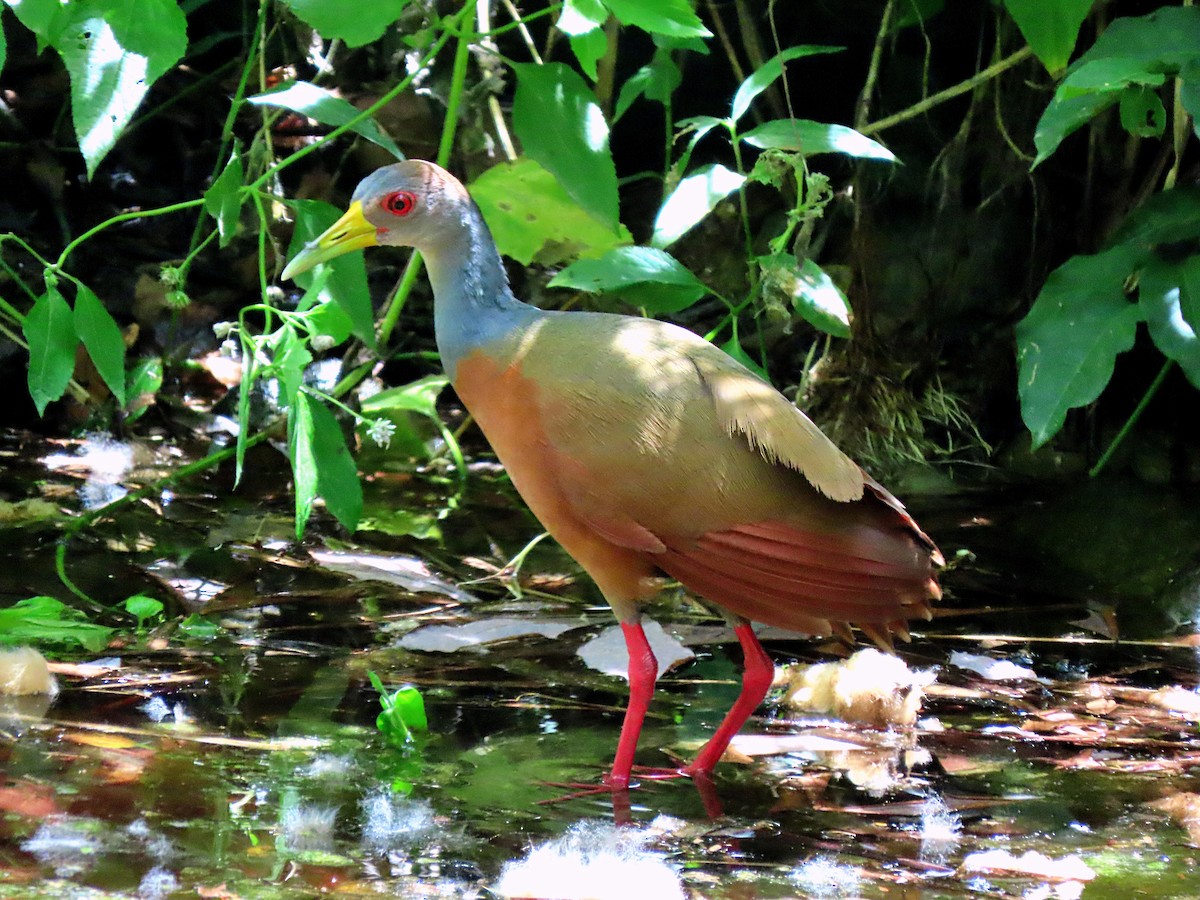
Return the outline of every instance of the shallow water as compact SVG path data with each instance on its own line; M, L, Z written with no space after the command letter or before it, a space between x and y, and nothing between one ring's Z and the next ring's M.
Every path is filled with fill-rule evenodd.
M572 790L553 783L594 783L611 758L624 708L625 682L586 667L575 651L613 622L598 596L550 540L535 546L512 581L495 573L539 531L494 471L480 467L459 507L440 515L450 480L379 471L367 483L372 527L350 540L320 516L302 546L292 540L286 472L272 450L264 450L235 494L221 471L129 507L70 542L69 577L103 605L142 591L168 602L168 621L96 654L59 653L63 664L100 660L93 668L62 667L58 697L8 700L0 710L0 896L136 897L493 896L502 888L526 896L695 897L1191 897L1200 895L1200 749L1195 712L1165 702L1162 687L1197 688L1195 563L1192 496L1129 485L1047 491L1029 488L910 499L910 507L948 555L970 551L944 579L949 597L901 654L914 668L939 670L916 727L880 730L766 704L745 728L747 757L720 766L711 793L687 781L644 782L624 810L603 793L551 803ZM676 596L654 612L697 656L661 680L638 761L660 767L692 753L735 696L740 655L725 630ZM4 528L0 607L36 593L71 599L53 571L58 524ZM9 435L3 490L10 501L40 495L76 512L85 472L45 468L46 455L77 453ZM404 636L420 626L513 617L572 626L555 639L534 636L444 653L405 649ZM422 690L431 730L405 752L390 747L375 728L378 701L366 673ZM948 663L954 651L985 654L1031 668L1037 679L994 682ZM831 659L838 648L787 637L766 642L777 663ZM139 447L129 480L146 479L179 463L167 447ZM396 564L385 582L323 554L330 548ZM173 626L197 609L221 627L216 637L188 636ZM1114 495L1125 496L1120 541L1105 530ZM398 535L415 525L441 530L441 541ZM1115 620L1125 641L1104 636Z

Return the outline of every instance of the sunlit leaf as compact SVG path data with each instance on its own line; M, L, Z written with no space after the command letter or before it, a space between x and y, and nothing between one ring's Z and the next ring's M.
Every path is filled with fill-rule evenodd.
M587 667L614 677L628 678L629 658L627 647L620 627L615 625L607 628L598 636L581 645L576 652ZM667 634L658 622L643 618L645 635L658 665L658 677L679 665L695 658L695 653L681 644L678 640Z
M611 293L628 298L633 303L659 313L676 312L689 306L708 293L708 288L686 268L664 251L648 247L620 247L595 260L582 260L564 269L549 282L550 287L566 287L593 293ZM634 295L631 288L645 288Z
M892 162L896 161L894 154L881 144L847 126L816 122L800 119L779 119L766 122L740 135L741 139L753 146L765 149L780 149L797 151L809 156L824 153L838 153L857 158L882 160Z
M78 343L71 309L54 285L47 285L47 291L34 304L25 317L23 332L28 345L30 358L27 376L28 389L39 414L43 415L47 404L57 400L64 394L73 372L75 363L75 350Z
M19 18L37 33L40 41L51 45L60 54L70 77L72 118L89 179L130 122L152 84L177 63L187 48L186 20L175 0L73 0L52 13L34 12L41 4L29 4L31 25L23 14L24 2L13 7Z
M632 238L624 225L615 230L593 216L571 197L551 173L528 157L491 167L470 184L470 191L480 208L501 253L527 265L536 260L543 265L556 265L573 259L599 256L613 247L630 242Z
M598 79L598 63L608 50L609 43L607 35L603 29L596 29L580 35L569 36L569 42L581 69L594 81Z
M1189 256L1180 266L1180 282L1181 288L1180 303L1181 313L1184 320L1196 333L1200 334L1200 254Z
M1200 389L1200 336L1184 317L1181 305L1183 294L1181 286L1185 281L1185 269L1189 267L1195 270L1198 257L1193 255L1183 264L1170 263L1155 259L1147 264L1140 273L1138 282L1139 304L1150 334L1159 350L1168 358L1177 362L1192 385Z
M126 392L125 373L125 344L120 328L93 292L81 283L77 288L73 316L75 332L85 347L97 370L121 407L125 405Z
M429 375L405 385L381 391L364 400L362 404L363 413L370 415L376 415L397 410L416 412L431 418L438 418L439 414L436 405L437 398L450 381L443 375Z
M544 65L518 64L514 66L518 81L513 103L513 126L528 156L552 173L567 193L592 215L614 232L618 227L618 196L615 166L609 148L609 129L600 106L580 75L562 63L549 63Z
M1004 5L1013 18L1025 39L1049 72L1054 73L1066 66L1074 49L1080 28L1095 0L1013 0L1004 0Z
M665 248L673 243L710 213L724 198L744 184L744 176L720 164L714 164L697 170L681 180L675 189L662 205L655 220L651 245L658 248Z
M350 4L340 0L283 0L284 4L299 18L328 39L340 39L349 47L358 47L376 40L382 36L388 27L399 19L411 0L374 0L370 3Z
M791 60L812 55L838 52L845 48L835 46L799 45L785 50L770 59L744 80L735 93L731 107L731 116L734 121L738 120L745 114L753 100L783 74L785 64Z
M339 256L295 277L294 281L309 293L300 308L307 309L315 303L335 303L350 319L354 334L371 347L375 346L374 320L363 257L361 253L354 252ZM321 234L340 217L341 211L329 204L314 200L294 200L289 203L296 211L296 224L286 257L292 258L309 242Z
M1068 410L1094 402L1110 380L1117 355L1131 348L1142 311L1126 299L1123 286L1138 259L1137 249L1123 244L1097 255L1075 257L1051 273L1027 316L1017 326L1019 394L1022 416L1033 437L1033 448L1043 445L1061 428Z
M297 540L301 539L318 493L318 473L314 447L314 428L312 410L316 404L305 393L299 393L289 413L289 454L293 472L293 488L295 507L295 526Z
M651 33L684 38L689 37L710 38L712 34L702 23L687 0L606 0L602 0L623 25L632 25Z
M404 649L425 652L453 653L466 649L473 650L488 644L533 637L555 638L568 631L581 627L579 623L568 623L542 620L527 616L520 618L498 616L455 625L436 624L423 626L408 633L398 642Z
M565 0L555 26L568 36L575 37L600 29L608 18L609 12L599 0Z
M219 246L226 247L237 232L240 221L240 212L244 197L242 190L244 179L244 169L239 151L235 150L225 167L204 195L204 207L217 223L219 235Z
M91 623L83 613L50 596L36 596L21 600L9 607L0 609L0 644L76 644L92 652L99 652L107 645L115 630Z
M122 604L126 611L136 618L138 628L144 627L147 621L162 616L164 609L163 602L145 595L139 594L127 598Z
M152 404L163 382L163 363L161 357L144 357L135 361L130 367L126 377L126 422L136 421Z
M820 330L844 339L850 337L849 302L845 295L824 270L810 258L798 266L791 254L780 254L773 257L760 258L759 263L763 267L764 289L772 289L784 295L798 315Z
M304 81L295 81L280 85L268 91L247 98L247 102L287 109L308 117L324 125L335 127L343 125L360 115L361 111L347 101L328 90ZM369 117L351 127L351 131L387 150L398 159L404 159L404 154L390 137L383 131L375 120Z

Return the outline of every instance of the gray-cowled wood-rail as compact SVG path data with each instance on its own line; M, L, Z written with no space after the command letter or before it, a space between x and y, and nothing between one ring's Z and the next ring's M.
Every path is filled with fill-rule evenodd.
M460 182L437 165L412 159L379 169L361 182L345 215L289 262L284 279L358 247L408 245L423 253L435 297L435 337L446 373L535 516L596 582L620 622L629 652L630 698L607 785L617 791L628 787L639 733L654 689L658 666L640 624L641 606L655 594L664 572L720 610L732 626L745 653L741 693L711 739L680 775L708 775L772 684L773 665L749 625L755 621L810 634L845 633L851 623L879 642L893 632L906 636L905 620L929 614L929 602L941 596L934 573L941 554L894 497L837 448L794 404L716 347L686 329L651 319L602 313L545 311L517 300L509 286L499 253L479 210Z

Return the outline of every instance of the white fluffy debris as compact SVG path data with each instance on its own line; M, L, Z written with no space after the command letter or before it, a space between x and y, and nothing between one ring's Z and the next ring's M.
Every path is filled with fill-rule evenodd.
M795 668L790 673L785 702L795 708L811 712L834 715L848 722L860 722L880 727L896 725L912 725L916 721L924 694L924 689L937 678L932 670L913 671L901 658L869 648L857 652L845 660Z
M0 695L13 696L23 696L36 694L55 695L58 689L55 681L49 670L46 659L35 649L28 647L0 650Z
M1200 693L1177 686L1168 686L1152 692L1148 697L1149 702L1158 707L1179 715L1189 720L1200 721Z
M948 658L949 664L958 668L973 672L990 681L1010 681L1017 680L1046 681L1039 678L1031 668L1019 665L1008 660L1000 660L978 654L972 654L960 651L953 651Z
M654 898L658 900L683 900L686 896L678 875L662 856L645 848L646 834L606 823L582 822L576 824L561 837L531 850L526 858L506 864L494 889L500 896L510 898L556 898L560 900L633 900L637 898Z

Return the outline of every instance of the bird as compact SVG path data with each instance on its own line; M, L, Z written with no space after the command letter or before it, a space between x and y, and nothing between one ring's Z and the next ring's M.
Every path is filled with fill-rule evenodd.
M382 167L360 181L343 216L296 255L281 273L285 280L354 249L380 245L409 246L421 252L433 292L435 341L448 379L535 517L592 579L613 609L629 652L629 697L613 763L601 784L616 793L635 783L634 754L657 679L657 663L641 624L642 610L672 578L727 620L745 656L742 683L737 699L695 759L675 773L708 780L734 736L766 697L775 669L752 628L755 622L812 635L853 637L851 626L888 648L893 634L908 640L907 620L931 616L931 603L942 596L936 576L943 556L898 500L837 447L794 403L722 350L686 328L651 318L599 312L544 310L517 299L482 213L460 181L436 163L413 159Z

